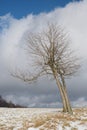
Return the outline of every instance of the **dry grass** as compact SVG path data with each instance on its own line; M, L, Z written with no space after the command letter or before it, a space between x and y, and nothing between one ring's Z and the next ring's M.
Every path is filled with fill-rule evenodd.
M45 119L39 119L34 122L35 124L35 128L38 127L42 126L46 121Z
M71 128L71 130L78 130L78 128Z
M44 129L51 130L55 130L58 128L56 127L61 121L62 123L62 128L65 129L67 128L65 127L71 127L70 125L70 121L73 121L74 122L78 120L78 121L81 120L78 116L79 114L78 113L82 114L83 112L83 110L75 109L74 113L75 112L76 113L72 116L68 114L65 114L60 112L56 113L58 112L54 113L47 113L46 115L40 114L42 115L38 115L40 116L36 118L35 115L32 119L32 122L30 122L26 121L25 123L25 127L23 128L35 127L35 128L39 127L40 130L46 130ZM80 125L84 125L87 121L87 119L83 119L83 121L81 121ZM70 129L73 130L79 130L77 128L73 127Z
M63 125L63 127L67 127L66 126L70 127L70 123L68 122L64 122Z
M38 112L35 113L33 114L32 113L35 112L34 110L29 111L29 109L25 109L25 111L24 111L24 115L22 115L23 114L23 111L22 111L23 109L21 109L21 112L19 112L20 111L20 109L19 110L17 109L17 111L13 111L13 112L12 111L8 112L10 116L9 116L9 118L8 117L6 117L8 119L4 122L2 118L0 118L0 130L13 130L13 128L15 128L17 125L18 122L20 124L21 123L21 127L20 128L18 128L18 130L27 130L28 128L30 128L30 127L38 128L39 127L39 130L56 130L56 129L59 129L57 128L60 124L64 130L66 130L66 127L70 128L70 130L78 130L77 128L71 125L71 122L77 122L77 120L79 125L87 125L87 115L86 114L87 114L87 109L74 109L74 114L73 115L69 115L69 114L64 114L65 113L59 112L59 111L56 111L55 110L52 112L52 110L50 112L47 112L47 110L41 113L41 112L39 113L40 109L37 109ZM21 113L21 116L17 114L17 116L19 116L19 118L16 117L15 114L16 114L16 112L18 112L20 114ZM1 113L2 117L5 116L3 112ZM11 115L10 115L10 112L12 112ZM31 114L33 115L31 116ZM12 116L14 116L12 117ZM15 109L14 109L15 110ZM36 110L36 109L35 109ZM39 111L38 110L39 110ZM26 112L26 113L25 113ZM14 114L13 113L14 113ZM12 114L13 114L13 115ZM81 119L82 118L82 119Z

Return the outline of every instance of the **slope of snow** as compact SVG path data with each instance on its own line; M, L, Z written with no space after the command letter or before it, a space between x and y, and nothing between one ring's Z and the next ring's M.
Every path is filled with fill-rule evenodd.
M87 108L85 108L73 109L74 113L73 115L69 115L68 113L64 114L60 109L56 109L34 108L0 108L0 130L86 130L87 128Z

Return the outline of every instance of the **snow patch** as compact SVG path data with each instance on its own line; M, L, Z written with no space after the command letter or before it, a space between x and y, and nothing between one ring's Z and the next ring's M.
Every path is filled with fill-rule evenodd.
M28 130L39 130L39 128L28 128Z

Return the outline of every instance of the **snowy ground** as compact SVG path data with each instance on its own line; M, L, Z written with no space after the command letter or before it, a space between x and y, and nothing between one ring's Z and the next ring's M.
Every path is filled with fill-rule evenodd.
M44 109L36 108L38 109L34 108L0 108L0 130L87 130L87 108L85 108L73 109L74 113L72 116L68 114L65 114L61 112L61 109L48 109L42 108Z

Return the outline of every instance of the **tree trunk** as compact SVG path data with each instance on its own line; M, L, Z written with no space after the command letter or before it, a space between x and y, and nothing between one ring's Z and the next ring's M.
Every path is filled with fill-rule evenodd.
M66 100L67 112L70 112L68 113L73 114L72 110L68 96L67 92L66 87L65 81L63 76L61 76L62 84L62 91L64 92L65 100Z
M65 82L63 82L63 81L62 79L63 84L62 82L62 85L58 78L57 72L55 70L54 72L54 76L56 80L57 85L59 89L61 95L63 106L63 112L67 112L71 114L73 114L69 101L66 89Z
M60 81L56 78L56 82L59 89L62 100L63 106L63 112L67 112L66 99L65 101L64 93L62 89Z
M62 90L64 95L63 95L65 99L66 105L67 110L63 109L64 112L69 112L67 113L73 114L72 110L69 99L67 93L66 89L63 85L62 88Z

